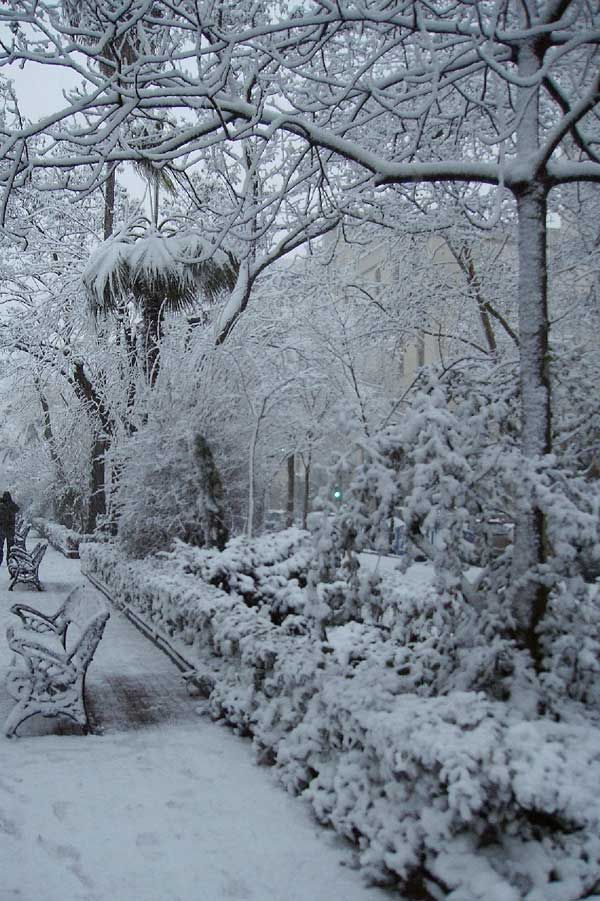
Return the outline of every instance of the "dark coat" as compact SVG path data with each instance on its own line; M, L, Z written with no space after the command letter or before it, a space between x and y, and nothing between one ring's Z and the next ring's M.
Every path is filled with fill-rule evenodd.
M0 529L3 534L12 534L15 530L15 522L16 514L20 508L12 499L5 500L4 498L0 498Z

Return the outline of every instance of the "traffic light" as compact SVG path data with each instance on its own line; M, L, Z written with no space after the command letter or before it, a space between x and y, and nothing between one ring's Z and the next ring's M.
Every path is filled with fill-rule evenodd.
M341 488L337 485L333 490L333 498L339 503L342 499L343 494Z

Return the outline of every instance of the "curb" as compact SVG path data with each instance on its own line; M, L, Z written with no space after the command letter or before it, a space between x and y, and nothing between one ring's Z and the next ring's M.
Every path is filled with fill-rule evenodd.
M165 634L143 620L129 605L115 600L107 586L90 573L82 568L82 575L107 598L111 605L124 614L131 623L175 664L180 671L183 679L188 684L188 690L192 686L199 692L204 693L206 688L205 684L206 676L199 672L193 664L174 648Z

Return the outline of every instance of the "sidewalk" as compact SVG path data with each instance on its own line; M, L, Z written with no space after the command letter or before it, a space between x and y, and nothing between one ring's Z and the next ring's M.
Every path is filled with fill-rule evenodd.
M0 739L0 901L294 901L382 901L399 897L394 893L366 887L352 868L349 848L330 831L320 828L300 799L290 797L276 783L272 771L254 765L250 743L198 714L198 701L189 697L177 668L114 609L87 675L87 695L91 713L102 734L85 736L70 722L34 717L19 728L20 739ZM0 727L13 703L3 687L9 652L4 638L11 604L19 600L52 612L76 584L96 591L81 574L78 560L65 559L50 547L39 571L45 590L43 594L19 585L9 594L7 567L0 568Z

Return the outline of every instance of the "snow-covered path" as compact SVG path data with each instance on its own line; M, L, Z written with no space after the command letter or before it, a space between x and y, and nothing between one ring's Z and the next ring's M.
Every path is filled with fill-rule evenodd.
M104 732L89 736L78 735L78 727L36 717L22 725L18 739L0 738L0 901L241 901L382 901L398 895L363 885L359 874L348 867L351 853L335 835L317 825L301 800L288 796L275 782L272 771L254 765L249 743L197 714L198 702L188 696L175 666L114 610L87 677L91 710ZM94 591L81 575L79 561L66 560L50 548L41 566L44 594L19 586L9 595L7 567L0 568L0 726L13 703L3 687L9 652L4 637L11 604L20 599L48 611L54 610L74 585L81 584Z

